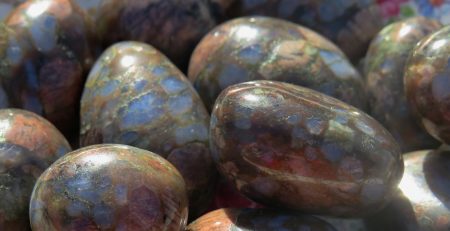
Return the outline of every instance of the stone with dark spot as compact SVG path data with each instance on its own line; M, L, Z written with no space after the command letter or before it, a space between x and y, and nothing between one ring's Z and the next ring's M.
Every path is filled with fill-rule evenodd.
M280 82L259 80L235 85L224 90L217 100L213 110L210 131L211 152L219 170L241 193L253 200L264 205L288 208L310 213L339 216L355 217L368 215L382 208L388 203L394 192L403 172L403 162L399 147L392 136L378 122L359 110L336 99L306 88ZM249 121L248 127L237 126L235 122L244 119ZM246 114L235 113L242 108L249 109ZM291 120L292 116L298 119Z
M43 118L33 113L17 109L2 109L0 112L0 230L16 230L14 231L30 230L28 212L30 197L36 181L40 174L55 161L71 150L69 144L60 132L56 128Z
M103 143L115 143L131 145L154 152L162 156L174 164L184 177L186 182L190 200L190 216L194 218L202 213L208 206L212 197L212 193L216 172L209 150L208 137L209 116L204 106L196 92L185 76L161 53L149 45L138 42L122 42L112 46L105 51L94 66L87 80L81 102L81 131L80 138L82 146Z
M40 176L33 191L30 203L30 219L33 230L39 231L74 230L72 231L106 230L183 230L187 222L188 208L188 202L184 180L174 166L156 154L130 146L109 144L111 145L99 145L83 148L70 153L57 161Z
M311 88L344 101L361 109L365 109L366 102L362 79L358 72L347 59L343 53L332 43L317 33L306 28L283 20L265 17L246 17L229 21L215 28L206 35L196 48L192 56L189 68L189 78L193 83L209 110L211 109L219 93L227 87L235 84L253 80L265 80L280 81Z

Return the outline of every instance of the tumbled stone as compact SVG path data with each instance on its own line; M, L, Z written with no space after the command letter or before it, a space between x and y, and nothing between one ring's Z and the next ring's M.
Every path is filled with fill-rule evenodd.
M367 94L369 105L371 115L387 128L396 139L401 146L403 152L439 147L439 143L426 132L420 125L419 121L413 116L406 99L403 82L403 78L406 61L415 45L425 36L439 29L442 26L437 21L420 17L416 17L393 23L385 27L374 39L371 44L365 60Z
M412 109L420 119L423 125L430 134L437 139L445 143L450 143L450 60L450 25L424 38L417 44L406 64L404 80L406 95Z
M80 138L82 146L103 143L112 143L127 144L154 152L162 156L174 164L184 177L186 182L190 200L190 214L194 217L198 215L208 207L212 194L216 171L209 151L208 136L209 116L202 102L187 78L162 54L151 46L138 42L122 42L109 47L97 61L88 77L81 101L81 132Z
M43 118L31 112L17 109L2 109L0 112L0 230L10 231L9 230L19 231L30 230L28 212L30 196L36 181L41 173L56 160L65 154L71 151L69 144L60 132L51 124Z
M70 0L30 0L17 7L5 21L6 26L2 26L0 30L0 78L12 107L25 109L37 113L50 121L70 140L78 133L79 109L79 103L85 76L91 65L95 54L94 45L95 37L92 32L90 23L85 19L85 13Z
M217 27L207 34L196 48L192 56L189 69L189 77L205 103L209 110L213 105L215 100L222 90L231 85L252 80L269 80L286 82L310 88L342 100L355 106L364 109L366 102L362 79L358 72L335 45L320 35L304 27L282 20L265 17L247 17L229 21Z
M403 162L399 147L392 136L376 121L361 111L338 100L315 91L290 84L272 81L254 81L235 85L226 89L217 100L211 117L210 138L212 155L221 174L234 184L239 191L251 199L264 205L295 209L303 212L329 215L355 217L368 215L384 207L389 201L395 190L403 172Z
M38 180L34 189L30 204L30 217L32 229L38 231L74 230L80 231L101 230L183 230L187 220L188 204L185 186L182 176L171 164L156 154L140 149L123 145L96 145L77 150L68 154L56 162L42 174Z

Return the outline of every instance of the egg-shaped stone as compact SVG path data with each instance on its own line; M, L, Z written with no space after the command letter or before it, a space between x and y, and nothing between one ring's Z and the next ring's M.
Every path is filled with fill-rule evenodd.
M219 209L206 214L196 220L189 225L186 230L189 231L208 231L212 230L217 231L232 231L236 230L261 231L281 231L279 230L288 231L306 230L311 231L335 231L334 227L322 220L312 216L302 215L292 212L281 211L265 209Z
M447 26L424 38L419 42L413 50L411 56L408 60L405 69L404 82L407 99L412 109L420 119L421 123L432 136L445 143L450 143L450 49L450 26Z
M120 42L107 49L97 61L88 77L81 101L81 133L80 138L82 146L103 143L113 143L126 144L155 152L173 163L184 177L187 184L187 188L190 198L190 214L194 217L202 212L210 203L216 171L209 150L208 137L209 115L195 90L185 76L161 53L149 45L138 42Z
M189 69L189 77L208 108L211 108L220 92L230 85L253 80L269 80L286 82L314 89L360 108L365 108L365 99L362 79L358 72L346 58L344 54L332 43L318 34L304 27L282 20L265 17L246 17L229 21L213 29L200 43L196 48L192 56Z
M387 26L375 37L370 46L365 61L365 69L367 96L371 115L387 128L396 139L401 146L403 152L439 147L439 143L433 138L421 127L419 122L413 115L407 102L404 90L403 79L404 71L406 62L412 50L421 39L437 30L441 27L440 22L422 17L414 17L409 19L404 20L393 23Z
M231 181L239 191L251 199L264 205L295 209L303 212L328 215L355 217L368 215L382 208L390 199L397 186L403 171L403 164L401 152L392 135L376 121L361 111L338 100L313 90L285 83L272 81L253 81L232 86L223 91L217 100L212 115L210 129L210 138L212 155L221 174Z
M71 152L51 165L39 178L34 189L30 203L30 217L32 229L38 231L74 230L80 231L97 230L183 230L187 221L188 203L184 180L176 168L160 156L148 151L124 145L105 144L87 147Z
M0 30L0 78L9 99L11 107L22 108L37 113L50 121L65 135L70 139L78 133L79 109L79 103L85 76L93 61L95 40L89 23L85 18L84 12L70 0L30 0L18 6L5 21L6 26L2 26Z
M207 1L203 0L135 0L131 1L115 0L110 0L101 2L96 19L97 26L102 42L107 46L115 42L126 40L140 41L150 44L155 47L163 53L182 70L186 70L189 60L190 54L200 40L216 23Z
M69 144L61 133L51 124L43 118L31 112L17 109L1 109L0 112L0 230L8 231L13 230L15 231L30 230L28 211L31 194L36 181L41 173L56 160L65 154L71 151Z
M367 223L371 230L376 231L380 230L395 231L417 231L421 230L428 231L445 231L450 230L450 178L448 171L450 168L450 149L444 146L437 150L428 150L411 152L404 155L405 172L399 186L399 191L391 203L384 209L374 216L369 218Z

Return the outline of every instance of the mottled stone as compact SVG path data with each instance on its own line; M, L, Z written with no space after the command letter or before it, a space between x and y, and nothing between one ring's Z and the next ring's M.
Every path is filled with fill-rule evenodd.
M69 144L63 136L56 128L43 118L33 113L17 109L2 109L0 112L0 230L10 231L11 230L17 231L30 230L28 214L29 202L34 185L40 174L49 166L60 157L71 151Z
M354 217L367 215L381 209L390 199L401 177L403 170L403 162L399 147L392 136L376 121L359 110L338 100L315 91L286 83L267 81L255 81L235 85L226 89L217 100L212 114L210 132L211 152L220 172L242 193L253 200L264 205L296 209L304 212L330 215Z
M335 229L329 224L322 220L312 216L296 214L298 213L263 209L219 209L206 214L192 223L187 227L187 231L208 231L212 230L217 231L232 231L236 230L257 231L296 231L300 230L317 231L334 231Z
M81 133L80 137L82 146L101 143L113 143L126 144L152 151L166 158L177 167L185 179L190 199L190 214L194 217L198 215L209 205L216 173L209 151L208 136L209 116L202 102L187 78L163 55L151 46L138 42L122 42L112 46L105 51L95 64L87 80L81 103Z
M387 26L375 37L370 46L365 61L367 92L370 110L370 114L388 129L398 142L404 152L438 147L439 143L427 133L423 128L419 126L419 122L412 114L409 108L404 91L403 78L406 61L415 45L424 37L442 27L439 22L421 17L415 17L409 19L393 23Z
M129 1L117 0L103 1L98 10L99 12L96 19L100 36L105 46L107 46L115 42L126 40L141 41L152 45L163 53L182 70L186 70L192 50L203 36L216 24L206 0L133 0Z
M140 149L123 145L96 145L77 150L66 155L57 161L40 176L33 191L30 203L30 215L31 225L34 231L75 230L79 231L98 230L182 230L186 224L188 211L187 207L188 203L184 181L179 172L168 162L156 154Z
M352 61L358 61L365 53L368 45L370 41L383 26L385 23L385 19L380 8L374 5L375 0L304 0L300 1L296 0L235 0L231 6L226 11L227 16L231 18L248 15L261 15L279 18L287 20L303 25L316 31L333 41L343 50Z
M430 134L441 141L446 143L450 143L450 38L450 26L448 26L422 39L416 46L406 64L404 80L406 95L412 109L420 119L423 125Z
M450 168L450 151L448 147L443 147L437 150L418 151L410 153L404 154L405 170L403 177L399 185L399 191L391 204L374 216L369 219L367 223L370 230L377 231L381 230L392 231L445 231L450 230L450 177L448 173Z
M215 28L202 40L193 53L189 69L189 77L208 108L212 107L215 100L222 90L231 85L252 80L272 80L286 82L311 88L344 101L360 108L365 108L365 99L362 79L357 71L336 46L318 34L304 27L286 21L264 17L247 17L229 21Z
M6 18L9 14L10 12L14 10L15 7L24 2L26 1L24 0L2 0L0 3L0 22Z
M85 76L93 61L93 44L94 38L84 12L69 0L30 0L16 8L6 20L6 26L1 26L0 35L0 77L10 101L10 106L25 109L41 115L52 123L69 138L78 133L79 107L79 101Z

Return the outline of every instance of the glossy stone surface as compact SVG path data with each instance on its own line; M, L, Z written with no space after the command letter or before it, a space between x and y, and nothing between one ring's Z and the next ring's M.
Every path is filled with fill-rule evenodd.
M112 46L105 51L95 64L87 80L81 103L81 133L80 138L82 146L101 143L112 143L127 144L154 152L162 156L174 164L184 177L190 197L190 214L195 217L208 207L212 194L214 180L216 173L209 151L208 136L209 116L202 102L187 78L163 55L151 46L138 42L121 42Z
M337 1L331 0L304 0L300 1L290 0L235 0L231 7L227 11L228 17L235 17L247 15L262 15L285 19L313 29L338 44L353 61L356 61L364 55L368 44L370 41L382 27L384 22L381 11L377 8L372 6L375 0L341 0Z
M40 176L33 191L30 206L30 215L31 225L34 231L73 230L81 231L98 230L183 230L187 219L187 200L185 184L179 172L168 162L156 154L140 149L123 145L96 145L73 151L57 161Z
M186 230L189 231L208 231L212 230L217 231L233 231L237 230L260 231L295 231L299 230L318 231L334 231L335 229L330 225L322 220L312 216L302 215L290 212L286 212L273 210L257 209L219 209L206 214L189 225Z
M370 110L370 114L388 129L398 142L404 152L438 147L439 143L433 138L419 125L419 121L415 118L409 108L404 91L403 78L406 61L415 45L424 37L439 29L441 26L439 22L421 17L415 17L413 18L393 23L385 27L374 39L371 44L365 60L366 83L367 93Z
M0 22L6 18L10 12L14 10L15 7L24 2L26 1L24 0L2 0L0 3Z
M202 40L193 53L189 69L189 77L208 108L212 107L219 93L227 87L234 84L254 80L270 80L286 82L311 88L344 101L360 108L364 108L365 100L362 79L357 71L349 62L341 51L333 44L313 31L286 21L265 17L247 17L229 21L215 28Z
M7 27L2 27L0 31L0 77L10 101L10 106L24 109L35 112L51 122L70 139L77 132L79 116L79 102L85 76L93 61L93 37L89 24L85 19L84 12L68 0L31 0L21 5L13 11L6 20Z
M398 184L403 171L403 162L399 147L392 136L376 121L359 110L333 98L309 89L285 83L266 81L256 81L235 85L226 89L219 97L214 108L211 120L210 134L211 150L220 172L233 183L238 190L251 199L264 205L295 209L303 212L330 215L355 217L368 215L383 207L389 200Z
M413 52L406 65L404 80L406 95L412 109L417 115L428 132L434 137L445 143L450 143L450 64L449 60L450 56L450 25L422 39L418 45L414 48Z
M285 19L312 29L318 32L333 41L343 50L353 63L357 63L366 53L366 49L370 42L383 27L391 22L415 16L423 16L436 19L445 24L450 23L450 2L445 0L300 0L218 0L216 1L232 2L231 6L225 9L226 15L230 18L241 16L254 15L262 15Z
M448 171L450 168L450 151L448 147L444 147L434 151L420 151L404 154L405 168L404 175L399 186L399 192L391 204L375 216L368 220L368 226L374 231L384 230L389 231L445 231L450 229L450 187L450 178Z
M63 136L56 128L43 118L33 113L17 109L2 109L0 112L0 230L9 231L9 230L20 231L30 229L29 225L28 210L30 197L35 183L40 174L49 166L60 157L71 151L69 144Z
M210 11L209 6L205 0L134 0L130 1L116 0L109 0L104 2L100 5L97 21L98 29L103 42L107 46L115 42L126 40L139 41L150 44L159 50L163 53L182 70L186 70L192 50L200 40L216 23Z

